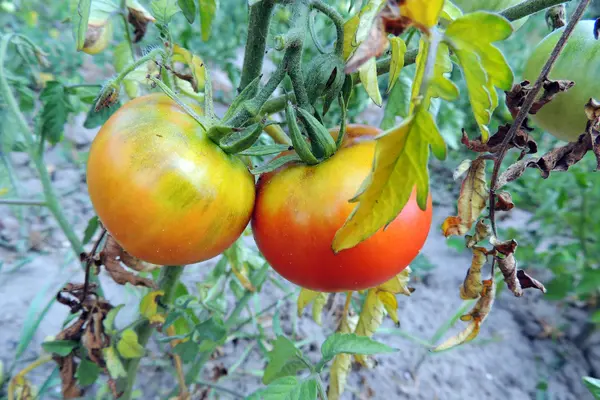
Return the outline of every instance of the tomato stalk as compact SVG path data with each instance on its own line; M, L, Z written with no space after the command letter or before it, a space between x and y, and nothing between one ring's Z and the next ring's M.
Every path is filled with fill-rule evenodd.
M336 9L327 4L320 0L311 0L310 5L311 9L314 9L322 13L328 17L334 24L336 28L337 39L335 45L335 53L340 57L343 53L344 22L343 17L338 13Z
M172 303L174 296L176 287L184 268L183 266L166 266L161 269L161 273L158 284L159 288L165 292L162 298L162 304L168 305ZM129 360L126 365L127 377L126 386L122 398L123 400L127 400L131 399L132 392L141 358L135 358ZM136 329L139 344L143 347L146 346L155 328L147 321L143 321Z

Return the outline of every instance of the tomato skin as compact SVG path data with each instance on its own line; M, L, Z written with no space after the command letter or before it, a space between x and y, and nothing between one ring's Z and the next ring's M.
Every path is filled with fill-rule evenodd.
M591 97L600 99L600 45L600 41L595 40L593 33L594 21L586 20L578 23L550 73L549 78L555 80L570 80L575 82L575 86L565 92L557 94L555 98L530 118L541 128L559 139L567 141L575 141L585 130L587 122L584 106ZM523 74L523 78L534 82L561 35L564 27L551 33L542 40L533 52L527 62Z
M290 164L260 177L257 186L257 198L252 220L253 233L258 247L272 267L285 278L302 287L316 291L333 292L365 289L383 283L402 271L417 256L427 237L431 223L432 206L430 196L426 211L419 210L414 192L401 213L389 226L353 248L334 254L331 246L335 233L344 223L356 204L347 201L354 196L371 169L376 142L367 139L378 133L377 129L350 125L344 147L332 157L319 165Z
M184 265L212 258L230 246L241 234L249 222L255 200L254 179L245 166L237 157L226 154L211 141L196 121L164 94L152 94L129 101L109 118L93 141L88 160L87 179L91 201L102 223L123 248L134 256L151 263L162 265Z
M454 0L453 3L459 7L464 13L469 13L477 11L483 11L500 12L506 9L522 2L524 0ZM516 21L511 22L515 30L519 29L526 21L528 17L524 17Z

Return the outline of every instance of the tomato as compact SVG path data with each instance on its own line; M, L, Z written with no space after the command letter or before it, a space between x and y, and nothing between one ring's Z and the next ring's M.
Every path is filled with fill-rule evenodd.
M87 30L84 44L82 51L88 54L93 55L100 53L109 45L113 35L113 30L112 23L110 20L104 21L98 24L90 23Z
M250 220L255 198L254 179L245 166L237 157L226 154L206 136L204 131L196 121L164 94L150 94L125 103L101 128L90 149L87 172L88 187L92 203L102 223L122 247L132 255L148 262L161 265L182 265L201 261L214 257L230 246L241 234Z
M484 10L485 11L500 12L506 9L522 2L524 0L453 0L453 3L459 7L464 13L470 13L476 11ZM520 28L526 21L527 16L516 21L511 22L515 30Z
M417 256L425 241L430 228L432 212L431 197L425 212L419 209L414 192L405 207L395 220L387 227L353 248L334 253L331 246L335 233L344 223L356 205L347 201L355 196L365 178L369 175L374 157L375 143L371 138L380 131L373 127L350 125L344 146L331 158L315 166L296 163L287 164L279 169L261 176L257 184L257 198L252 220L253 233L258 247L272 267L285 278L302 287L313 290L331 292L365 289L383 283L402 271Z
M584 110L584 106L591 97L600 99L600 41L595 40L593 33L594 20L579 21L549 75L550 79L575 81L575 86L565 92L559 94L536 114L531 116L532 120L541 128L559 139L567 141L575 141L585 131L587 120ZM531 81L535 81L562 33L562 28L551 33L542 40L533 52L527 62L522 77Z

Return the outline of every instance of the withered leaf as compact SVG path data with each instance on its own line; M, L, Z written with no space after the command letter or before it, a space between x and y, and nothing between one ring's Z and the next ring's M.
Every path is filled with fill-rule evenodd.
M514 253L515 250L518 244L517 244L516 240L512 239L504 241L500 241L497 237L493 236L490 239L490 243L494 246L495 250L504 255L507 256L510 254Z
M64 399L72 399L81 397L83 394L83 390L78 387L76 383L75 373L77 365L74 359L74 354L70 354L65 357L56 356L52 358L57 362L59 367L61 382L62 383L61 392Z
M523 291L519 281L517 278L517 263L513 252L504 257L496 257L497 264L504 277L504 280L507 286L516 297L519 297L523 295Z
M483 284L481 278L481 271L486 262L486 253L485 249L475 247L473 250L473 255L471 265L467 272L466 276L460 287L460 296L462 300L475 299L479 297L483 289Z
M150 14L142 7L136 2L133 5L133 1L131 4L128 4L128 14L127 18L129 23L134 27L134 43L137 43L142 40L146 32L148 23L155 21L154 17Z
M448 217L444 222L442 226L442 230L445 236L456 235L464 235L470 230L473 224L479 217L486 205L488 194L485 171L485 160L481 158L477 158L472 162L468 172L463 181L458 201L458 216Z
M556 95L560 93L568 90L574 86L575 82L564 80L551 80L547 79L543 82L543 86L544 91L540 98L535 101L530 109L529 114L535 114L546 104L553 100ZM506 104L515 119L525 99L533 88L528 80L526 80L514 85L510 92L506 92Z
M495 298L496 286L493 279L483 281L483 290L481 296L471 311L467 314L461 317L461 321L469 321L468 326L461 332L449 338L431 350L436 352L449 349L472 340L478 335L481 325L488 316L493 304Z
M472 248L478 243L485 239L491 234L491 230L490 226L485 223L483 219L480 219L476 225L475 229L475 233L473 236L467 235L466 238L466 248Z
M500 211L509 211L514 208L514 205L511 194L508 192L503 191L503 192L496 193L495 196L496 196L494 206L495 210Z
M355 72L366 62L373 57L378 57L384 52L388 45L388 41L381 16L380 14L375 19L366 39L362 41L354 53L347 62L344 72L347 74Z
M600 102L592 98L591 97L585 105L584 109L587 117L589 121L592 121L592 125L595 129L599 129L597 124L600 124Z
M155 289L156 285L155 282L150 279L140 277L124 269L121 265L121 261L125 260L132 264L132 256L127 253L116 241L113 237L109 235L104 248L100 253L100 261L115 282L122 285L129 283L136 286L143 286Z
M518 270L517 273L517 277L521 286L523 289L532 288L538 289L544 293L546 293L546 289L544 285L542 283L535 279L529 276L526 272L522 270Z
M471 141L463 128L461 141L468 149L480 153L496 153L501 150L503 142L511 126L510 123L502 126L499 126L497 132L492 135L487 142L484 143L480 137ZM517 148L522 149L524 153L529 154L537 153L538 148L537 144L524 127L523 127L517 131L517 132L509 144L508 143L509 148Z

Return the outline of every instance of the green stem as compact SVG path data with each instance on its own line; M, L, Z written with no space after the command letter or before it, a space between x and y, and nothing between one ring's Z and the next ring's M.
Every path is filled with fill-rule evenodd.
M125 34L126 38L130 51L131 55L131 59L135 61L135 53L133 45L133 42L130 31L127 17L127 13L128 11L126 5L126 0L121 0L121 14L124 25Z
M246 396L236 391L222 386L218 384L216 384L212 382L200 380L196 380L196 383L201 386L205 386L214 389L214 390L226 393L235 398L244 399Z
M325 3L320 0L311 0L310 7L315 9L319 11L331 19L334 24L336 28L337 39L335 46L335 53L341 57L343 53L343 49L344 25L344 20L341 14L334 8Z
M8 108L16 117L17 124L27 143L28 152L39 175L46 201L46 205L69 241L74 252L78 257L84 250L82 244L65 215L52 186L51 179L43 159L43 154L36 150L36 144L34 136L19 108L18 104L8 84L4 71L4 62L9 42L14 36L10 34L2 37L0 44L0 92L6 103ZM91 280L99 285L97 277L93 276ZM102 296L102 289L98 285L98 292Z
M528 0L530 1L525 1L516 5L506 9L499 14L511 21L515 21L524 17L530 15L559 4L567 2L572 0Z
M144 56L133 62L126 67L119 73L115 79L116 83L120 83L126 76L140 66L147 62L152 60L159 55L165 55L164 50L159 48L155 48Z
M302 71L302 56L305 36L308 24L309 12L309 7L306 0L297 0L292 7L292 25L286 37L286 53L284 57L285 68L291 80L295 95L299 106L310 111L312 108L309 101L304 82L304 75Z
M13 205L34 206L45 206L47 205L45 201L41 200L35 200L12 198L14 199L8 198L0 198L0 205Z
M248 35L245 48L244 60L240 82L239 91L243 90L248 84L261 74L266 46L266 41L268 34L272 12L276 2L272 0L262 0L253 5L250 9L248 25Z
M167 305L172 303L176 287L184 268L183 266L165 266L161 268L161 273L158 284L159 288L165 292L162 298L162 303ZM127 373L127 380L125 389L121 399L126 400L130 400L137 373L141 358L130 359L126 367ZM136 331L139 343L142 347L146 346L155 328L147 321L145 321L136 327Z
M321 400L328 400L327 395L325 390L325 386L319 374L316 374L316 378L317 386L318 391L321 398Z

